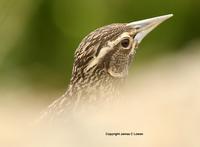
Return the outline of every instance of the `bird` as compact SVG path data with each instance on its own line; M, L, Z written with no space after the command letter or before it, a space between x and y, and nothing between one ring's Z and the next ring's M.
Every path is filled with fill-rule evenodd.
M43 113L42 117L48 116L53 119L69 112L73 111L73 112L83 108L84 104L91 104L93 107L99 103L105 103L111 101L111 102L118 97L119 97L120 89L128 75L128 70L136 52L138 46L144 38L150 32L160 24L174 15L169 13L168 15L164 15L147 19L136 21L129 23L118 23L112 24L98 28L92 32L87 35L81 42L75 51L73 67L70 82L66 91L61 97L57 99L48 106L47 110Z

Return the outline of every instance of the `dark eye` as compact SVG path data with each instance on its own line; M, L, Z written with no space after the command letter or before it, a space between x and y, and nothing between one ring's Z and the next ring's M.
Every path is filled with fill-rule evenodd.
M129 39L125 39L121 41L121 46L125 48L127 48L128 47L130 42Z

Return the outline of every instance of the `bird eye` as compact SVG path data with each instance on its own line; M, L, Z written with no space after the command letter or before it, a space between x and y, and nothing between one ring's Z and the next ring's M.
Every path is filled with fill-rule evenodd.
M121 46L125 48L127 48L128 47L130 42L129 39L123 39L121 42Z

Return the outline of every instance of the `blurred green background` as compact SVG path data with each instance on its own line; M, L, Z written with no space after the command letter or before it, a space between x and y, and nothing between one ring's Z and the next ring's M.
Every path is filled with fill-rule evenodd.
M136 68L158 58L168 55L175 54L182 51L185 46L192 41L200 38L200 0L166 0L168 1L153 0L149 1L145 0L77 0L70 1L66 0L0 0L0 89L7 89L8 87L12 89L20 89L25 88L37 91L47 90L48 91L65 91L68 82L71 75L71 71L73 60L73 53L83 37L98 27L109 24L119 22L128 22L166 14L173 13L174 17L161 25L145 38L141 45L136 56L135 64L133 65L132 69Z

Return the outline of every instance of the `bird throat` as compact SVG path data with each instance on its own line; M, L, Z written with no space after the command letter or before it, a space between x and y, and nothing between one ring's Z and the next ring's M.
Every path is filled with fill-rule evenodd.
M106 101L113 101L113 99L118 99L120 94L120 88L125 79L123 78L119 78L113 77L108 73L104 71L103 73L101 70L101 73L95 72L97 73L92 76L85 76L85 78L79 78L78 80L74 80L77 79L74 77L72 78L73 80L71 80L69 87L66 93L67 97L72 97L76 104L77 103L83 104L84 103L92 103L90 104L97 103L103 103Z

